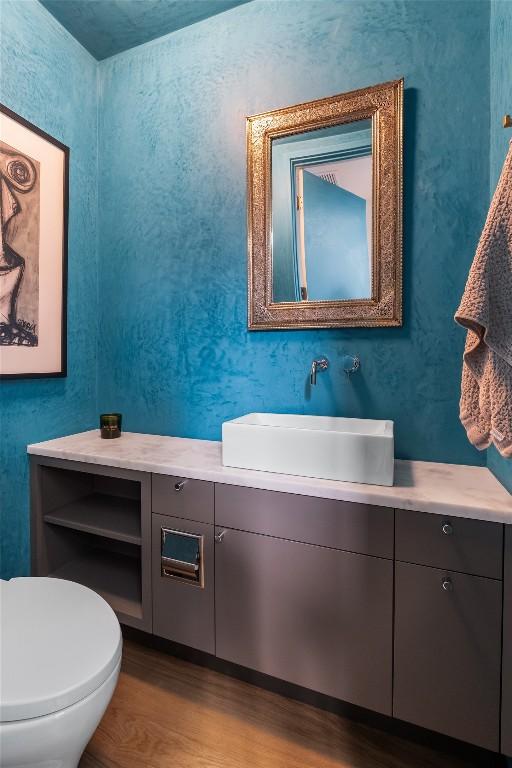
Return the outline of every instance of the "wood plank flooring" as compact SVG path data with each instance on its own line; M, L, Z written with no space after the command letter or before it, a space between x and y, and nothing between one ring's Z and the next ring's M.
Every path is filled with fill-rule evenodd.
M122 672L116 692L104 718L80 762L80 768L473 768L475 764L454 755L444 754L312 707L283 697L213 671L174 658L130 641L125 641Z

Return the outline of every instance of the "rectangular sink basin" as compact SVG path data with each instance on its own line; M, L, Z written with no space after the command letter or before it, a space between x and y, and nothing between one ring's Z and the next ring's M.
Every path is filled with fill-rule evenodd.
M318 478L389 486L393 485L394 455L393 421L320 416L252 413L222 424L222 441L223 465L232 467Z

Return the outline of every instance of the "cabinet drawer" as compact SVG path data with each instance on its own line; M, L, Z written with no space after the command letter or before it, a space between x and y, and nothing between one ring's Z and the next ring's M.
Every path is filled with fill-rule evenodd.
M403 563L397 563L395 577L394 717L494 751L499 749L502 583L494 580ZM451 579L449 589L443 588L443 580Z
M153 616L153 634L213 654L215 650L214 623L214 527L206 524L186 521L182 519L153 514L152 519ZM201 554L199 565L201 576L199 583L187 582L187 574L181 579L179 569L173 570L169 557L162 559L162 531L189 534L197 541ZM176 560L190 559L178 552ZM164 574L164 568L167 573L177 573L177 578Z
M223 539L215 544L216 594L216 652L218 657L310 689L386 714L391 714L393 563L388 560L233 530L217 528Z
M503 545L503 526L497 523L405 510L396 510L396 556L397 560L498 579L502 579Z
M153 513L168 515L185 519L214 524L214 484L210 482L157 474L152 474L152 509Z
M317 498L286 493L215 484L215 512L217 525L312 544L393 559L394 512L391 508Z

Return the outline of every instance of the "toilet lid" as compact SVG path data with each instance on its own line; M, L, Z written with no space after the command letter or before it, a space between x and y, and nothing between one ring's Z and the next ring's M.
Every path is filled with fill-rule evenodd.
M121 655L122 639L118 620L111 608L98 594L80 584L53 578L29 578L0 581L0 722L23 720L56 712L81 700L97 689L109 676L116 667Z

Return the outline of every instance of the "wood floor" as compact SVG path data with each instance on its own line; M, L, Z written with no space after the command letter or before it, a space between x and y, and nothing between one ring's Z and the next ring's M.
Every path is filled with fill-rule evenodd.
M296 702L218 673L174 658L126 640L122 672L116 692L104 718L82 758L79 768L473 768L474 764L453 755L441 754L429 748L394 737L304 704Z

